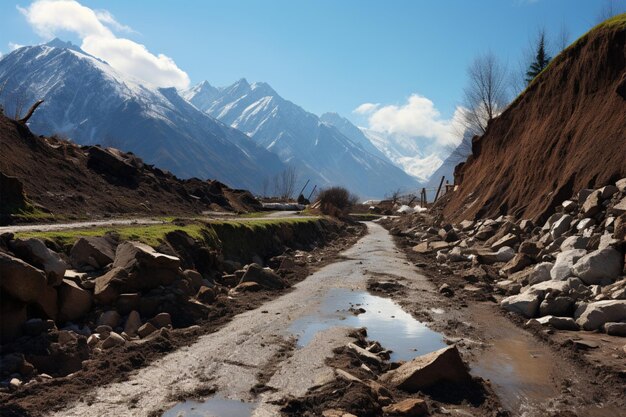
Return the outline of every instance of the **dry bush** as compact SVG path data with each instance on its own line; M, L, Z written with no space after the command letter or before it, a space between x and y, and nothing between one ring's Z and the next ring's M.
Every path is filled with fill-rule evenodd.
M336 217L341 217L347 215L350 210L358 201L358 196L351 193L345 188L341 187L332 187L322 190L319 194L318 199L322 213Z

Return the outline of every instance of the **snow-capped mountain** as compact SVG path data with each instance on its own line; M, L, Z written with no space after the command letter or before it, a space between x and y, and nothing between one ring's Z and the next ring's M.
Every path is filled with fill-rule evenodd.
M230 86L218 88L218 95L214 93L215 88L205 82L181 94L194 105L208 114L249 135L260 145L277 154L282 161L295 167L302 179L309 179L318 186L343 185L364 198L381 197L395 189L411 189L417 186L416 180L407 174L374 149L368 148L368 144L361 138L354 140L350 139L331 123L324 122L320 118L278 95L268 84L259 82L250 84L244 78ZM206 97L212 97L214 102L208 103Z
M427 181L442 163L442 159L435 153L425 154L421 147L425 144L420 143L419 138L411 138L390 134L378 132L367 128L360 128L362 132L370 141L374 146L395 164L406 172L422 182Z
M182 98L174 88L158 88L131 78L115 70L106 63L84 52L72 44L56 40L47 44L20 48L0 58L0 86L4 87L0 100L7 114L14 114L16 107L28 106L40 98L45 100L29 123L32 130L40 134L61 134L80 144L99 144L133 152L147 162L169 170L181 177L214 178L236 187L260 190L262 179L282 171L285 167L278 157L257 144L245 134L210 117Z

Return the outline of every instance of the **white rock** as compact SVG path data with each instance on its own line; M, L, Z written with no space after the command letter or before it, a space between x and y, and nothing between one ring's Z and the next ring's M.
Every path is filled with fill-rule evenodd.
M107 349L126 343L126 340L120 335L114 332L111 332L107 338L106 338L102 344L102 349Z
M556 280L564 280L571 276L572 276L572 268L577 261L585 255L586 255L586 251L581 249L572 249L574 250L565 251L558 254L556 258L555 264L550 273L551 279Z
M573 318L567 317L558 317L550 315L535 319L536 321L545 326L550 326L558 330L579 330L579 326Z
M574 211L577 207L577 205L574 201L570 200L565 200L562 204L563 207L565 211L569 213L570 212Z
M566 214L561 217L552 225L551 230L551 235L554 240L560 237L569 230L572 220L572 216Z
M615 183L615 184L619 191L623 193L626 193L626 178L624 178L619 180Z
M526 292L521 294L515 295L505 298L501 302L501 306L508 311L514 312L522 315L527 318L532 318L536 315L541 299L540 295L533 293L528 293Z
M584 330L596 330L602 327L605 323L612 322L619 322L626 321L626 300L604 300L583 305L578 308L575 313L576 321Z
M595 219L591 218L586 218L581 220L580 221L576 226L577 230L583 230L593 226L595 223Z
M563 241L560 246L561 251L566 251L576 249L585 249L589 241L589 238L581 236L570 236Z
M542 282L550 280L551 278L550 272L554 264L550 262L543 262L534 266L533 270L529 276L528 279L529 284L532 285Z
M598 249L603 249L617 245L621 242L620 241L614 238L613 238L611 234L605 234L601 236L599 246L598 244Z
M611 247L594 251L580 258L575 264L571 270L573 274L581 279L585 283L589 285L594 284L599 284L608 281L614 281L620 275L622 268L622 254L618 251Z
M496 259L500 262L507 262L514 258L516 253L515 253L514 249L508 246L504 246L499 249L496 253Z

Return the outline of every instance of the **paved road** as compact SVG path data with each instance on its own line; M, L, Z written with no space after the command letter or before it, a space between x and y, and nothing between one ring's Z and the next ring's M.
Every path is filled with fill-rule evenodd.
M9 232L10 233L41 231L55 231L64 230L114 226L137 225L166 224L168 221L151 218L131 218L129 219L116 219L89 221L72 222L64 223L42 224L13 225L0 227L0 234ZM291 219L314 218L316 216L300 216L294 211L280 211L278 212L270 212L266 216L258 217L238 217L229 213L225 214L220 212L210 213L205 213L205 217L201 218L208 220L234 220L242 222L261 220Z
M294 338L288 329L295 320L314 313L330 289L339 287L365 291L367 278L375 274L387 274L392 270L394 275L422 280L425 288L431 286L396 248L388 232L376 224L368 223L369 233L344 253L345 259L325 267L295 286L294 290L254 310L241 314L219 331L199 338L195 344L175 351L136 373L127 381L99 388L89 404L79 402L52 415L82 417L88 415L110 416L147 415L154 410L171 408L175 403L167 400L176 394L191 392L203 384L217 385L220 396L233 399L259 402L252 416L265 417L278 415L276 406L268 402L288 395L301 396L311 387L334 377L333 371L324 364L326 358L332 356L332 349L348 342L347 329L335 327L318 333L306 347L295 350L291 358L283 359L279 349ZM276 372L267 384L278 391L265 393L254 399L249 390L258 382L257 375L260 370L266 369L270 364ZM130 412L127 405L134 400L134 408Z

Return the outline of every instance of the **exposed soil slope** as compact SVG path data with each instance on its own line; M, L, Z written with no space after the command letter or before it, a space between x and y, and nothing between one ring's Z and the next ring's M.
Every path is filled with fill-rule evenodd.
M444 214L454 220L489 217L496 217L500 214L513 214L519 218L545 218L552 208L582 188L597 188L626 176L626 13L599 25L560 54L509 107L504 113L490 124L485 135L473 140L473 154L464 165L456 170L460 186L446 206Z
M169 173L144 163L141 159L111 148L106 149L95 146L79 146L58 138L33 135L26 126L0 115L0 173L19 180L28 200L38 206L39 211L49 212L67 218L92 218L101 216L141 214L187 214L198 213L204 210L229 210L246 211L261 206L248 191L233 190L216 181L204 181L197 179L181 180ZM2 202L13 200L8 204L2 204L2 211L5 215L5 221L11 220L6 214L14 213L16 209L24 209L14 194L9 196L9 186L2 186ZM19 193L19 187L11 186L12 194Z

